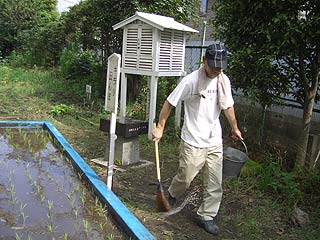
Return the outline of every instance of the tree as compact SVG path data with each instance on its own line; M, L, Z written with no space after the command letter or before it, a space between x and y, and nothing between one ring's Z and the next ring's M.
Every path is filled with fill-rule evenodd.
M44 27L50 22L57 19L58 15L56 8L57 0L0 0L0 53L5 56L8 56L14 50L19 51L23 45L23 42L26 42L26 35L25 31L38 31L38 27ZM29 36L33 36L32 32Z
M319 96L320 43L320 2L316 0L305 1L293 0L284 1L280 0L264 1L232 0L218 0L215 8L216 16L213 22L217 29L216 36L225 42L232 54L230 73L235 83L246 92L251 92L260 102L265 102L264 94L267 94L267 104L271 104L282 95L291 94L303 106L303 115L300 136L297 141L298 147L295 167L306 166L306 152L311 120L314 104Z
M14 49L18 47L18 35L20 31L30 28L31 22L34 15L32 10L25 1L11 0L0 0L0 52L5 56L9 55Z
M135 11L141 11L164 15L172 17L179 21L186 22L197 12L194 11L196 3L200 0L155 0L149 1L143 0L137 1L139 0L89 0L85 1L81 1L78 5L71 7L70 11L62 15L65 22L65 31L68 37L67 38L69 43L77 42L84 50L88 50L92 52L96 52L100 59L101 63L105 66L108 58L113 52L121 53L122 47L122 31L120 30L114 31L112 26L135 14ZM133 78L128 78L128 85L139 85L143 81L137 81L133 84ZM137 87L128 92L133 93L133 99L138 92Z

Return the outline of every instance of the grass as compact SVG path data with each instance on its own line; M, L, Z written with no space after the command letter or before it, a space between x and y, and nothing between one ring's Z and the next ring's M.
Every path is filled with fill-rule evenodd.
M319 190L316 190L320 181L319 172L306 176L302 174L298 176L283 171L278 163L282 161L269 155L265 149L260 149L267 154L260 154L259 159L261 166L254 165L254 171L246 170L246 175L238 179L225 182L223 202L217 220L222 232L216 239L319 239L320 229ZM94 99L93 106L84 105L85 95L85 82L73 83L81 91L74 92L71 84L62 79L56 70L49 71L37 70L12 69L6 66L0 66L0 95L1 99L0 112L0 119L22 119L31 120L48 119L58 128L80 155L87 160L104 156L107 138L105 134L99 131L99 117L108 115L103 110L103 99ZM128 207L146 226L158 239L211 239L211 236L207 234L196 226L192 220L200 200L199 194L194 204L190 204L179 214L167 219L155 212L154 204L155 180L155 171L153 165L145 168L135 169L129 169L125 172L115 172L114 180L115 192ZM160 145L160 159L163 166L161 170L164 187L168 187L177 167L177 156L179 141L175 131L169 129ZM294 227L290 220L290 214L296 201L309 214L311 222L307 227ZM140 136L141 155L152 162L154 158L154 145L144 136ZM106 170L87 161L101 177L105 178ZM201 176L198 176L192 185L191 190L197 189L201 184ZM89 229L90 225L85 222L81 223L85 229ZM81 199L82 205L86 199L82 195ZM14 188L11 194L14 200ZM107 239L113 239L112 235ZM247 115L246 119L250 119ZM17 239L21 236L17 235Z

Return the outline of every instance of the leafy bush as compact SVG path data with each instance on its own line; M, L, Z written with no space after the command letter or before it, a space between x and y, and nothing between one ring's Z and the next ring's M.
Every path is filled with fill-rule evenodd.
M93 55L88 51L83 51L78 47L75 45L70 45L72 46L68 49L64 49L61 55L60 60L60 65L62 74L68 79L73 80L82 78L88 76L92 73L94 69L97 64L97 62Z
M31 67L29 59L30 59L30 54L29 52L21 53L17 53L16 51L12 51L12 53L4 59L4 63L9 66L17 68L22 67Z
M70 86L74 90L74 94L81 96L85 94L84 89L86 84L92 85L93 95L100 96L104 94L105 90L105 86L103 66L99 63L97 59L90 51L86 50L84 51L75 45L71 45L70 49L64 49L61 56L60 61L60 67L62 74L69 82ZM98 91L94 91L96 89Z
M287 172L282 169L280 163L272 161L268 161L262 165L261 172L260 176L259 176L257 185L259 190L261 190L266 193L274 194L278 198L286 201L289 203L288 206L289 208L293 206L300 201L301 201L303 193L300 188L300 184L298 180L298 177L295 172Z
M60 116L71 112L74 108L71 106L69 106L65 104L60 104L52 106L51 110L50 110L49 114L53 116Z

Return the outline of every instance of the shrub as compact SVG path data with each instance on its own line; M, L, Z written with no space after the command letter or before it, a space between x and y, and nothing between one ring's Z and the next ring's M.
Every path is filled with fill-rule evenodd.
M50 110L49 114L53 116L59 116L67 114L71 112L74 108L71 106L69 106L65 104L60 104L52 106L51 110Z
M258 183L257 183L259 190L260 190L266 193L270 193L275 195L278 199L284 200L288 202L288 208L293 207L297 202L301 201L303 193L300 188L300 184L298 180L298 177L295 172L287 172L281 168L281 165L277 162L272 161L268 161L263 164L261 169L261 173L258 179Z
M103 66L99 63L97 59L90 51L86 50L84 51L75 45L73 45L68 49L64 49L61 56L60 61L60 67L62 75L68 80L70 85L73 89L75 94L80 96L84 95L85 84L88 84L92 86L93 91L93 95L102 96L105 92L105 85Z

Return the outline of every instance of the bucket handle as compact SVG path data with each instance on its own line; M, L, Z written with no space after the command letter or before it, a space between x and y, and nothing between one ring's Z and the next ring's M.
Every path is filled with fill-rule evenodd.
M248 152L247 147L243 140L240 140L245 149L246 153L247 156L248 154Z

